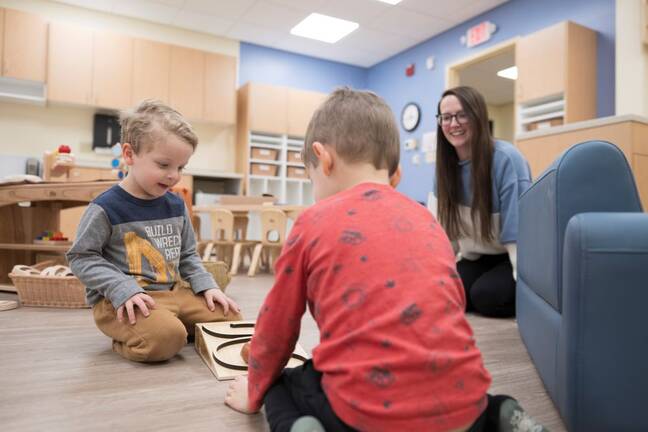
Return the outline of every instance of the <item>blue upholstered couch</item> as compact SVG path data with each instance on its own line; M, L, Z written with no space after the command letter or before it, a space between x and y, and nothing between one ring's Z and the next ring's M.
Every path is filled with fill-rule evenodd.
M570 431L648 431L648 215L643 213L633 177L625 157L617 147L605 142L591 141L573 146L554 162L521 197L518 248L517 316L520 334L549 393Z

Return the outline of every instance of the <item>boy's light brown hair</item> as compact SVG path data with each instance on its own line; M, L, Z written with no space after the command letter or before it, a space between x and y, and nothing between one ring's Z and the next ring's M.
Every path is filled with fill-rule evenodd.
M319 142L333 147L342 160L348 163L371 163L377 169L388 169L390 176L397 170L400 154L399 133L393 113L383 99L371 92L353 90L345 86L336 90L320 105L311 118L307 129L302 156L305 165L316 167L319 162L312 149L313 142Z
M198 143L198 139L191 126L179 112L158 100L144 100L132 110L123 111L120 115L121 135L121 143L130 143L136 155L143 148L151 146L161 134L170 133L183 140L195 150Z

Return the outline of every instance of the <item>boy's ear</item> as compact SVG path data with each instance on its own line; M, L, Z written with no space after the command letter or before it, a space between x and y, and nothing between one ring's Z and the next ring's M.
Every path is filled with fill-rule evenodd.
M400 182L402 174L401 167L400 163L396 170L390 177L390 185L394 188L396 188Z
M322 167L322 171L326 177L330 175L333 168L334 162L333 154L329 148L321 143L315 140L312 145L313 151L318 160Z
M122 145L121 143L122 152L122 156L125 163L129 166L133 164L133 157L135 153L133 148L131 144L129 143L123 143Z

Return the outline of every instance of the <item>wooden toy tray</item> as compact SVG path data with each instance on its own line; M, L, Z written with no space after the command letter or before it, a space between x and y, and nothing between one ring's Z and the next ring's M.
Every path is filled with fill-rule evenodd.
M241 375L247 375L247 365L241 357L241 347L250 340L254 332L255 321L226 321L211 323L197 323L195 331L195 348L205 363L218 380L229 380ZM308 355L301 346L297 343L292 357L286 367L297 367L307 360Z

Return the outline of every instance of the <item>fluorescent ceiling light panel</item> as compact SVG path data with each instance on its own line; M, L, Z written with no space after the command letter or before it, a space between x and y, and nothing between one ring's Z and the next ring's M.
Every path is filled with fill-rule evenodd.
M395 5L401 2L403 0L377 0L379 1L393 5Z
M358 28L359 24L354 22L316 13L312 13L307 17L291 29L290 33L294 35L318 40L329 43L335 43Z
M518 76L518 71L517 66L511 66L513 67L506 68L501 70L497 72L497 76L513 80L516 80Z

